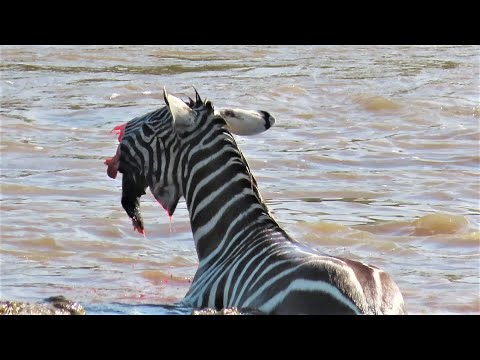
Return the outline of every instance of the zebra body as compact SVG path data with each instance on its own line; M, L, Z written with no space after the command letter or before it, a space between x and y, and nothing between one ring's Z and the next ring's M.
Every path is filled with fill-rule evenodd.
M388 274L373 266L346 259L323 255L292 239L274 220L261 196L255 179L232 134L252 135L268 129L275 121L268 112L224 109L216 111L210 101L202 101L199 96L188 104L165 92L166 107L130 121L126 126L117 153L116 165L122 174L122 204L132 220L135 228L142 232L143 228L139 206L140 197L148 186L155 197L171 217L181 195L185 198L190 217L193 236L199 260L199 266L190 288L182 302L196 308L220 308L234 307L253 310L268 314L405 314L403 298L397 286Z

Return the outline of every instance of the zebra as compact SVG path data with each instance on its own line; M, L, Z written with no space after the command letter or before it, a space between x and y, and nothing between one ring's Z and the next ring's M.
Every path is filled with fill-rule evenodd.
M180 198L184 196L189 214L199 265L189 289L180 304L196 308L234 308L266 314L406 314L403 298L398 287L389 274L376 267L365 263L323 254L292 238L274 219L260 194L256 179L232 134L249 136L268 130L275 122L275 118L265 111L222 108L216 109L209 99L202 100L195 89L196 99L185 101L167 92L164 87L163 93L166 106L133 120L118 128L120 142L115 157L106 161L109 176L115 177L117 171L122 172L122 204L137 231L143 233L143 223L140 212L140 199L147 187L171 217Z

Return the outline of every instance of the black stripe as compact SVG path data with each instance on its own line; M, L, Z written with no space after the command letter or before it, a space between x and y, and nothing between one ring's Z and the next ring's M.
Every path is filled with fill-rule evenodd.
M264 126L266 130L270 128L272 125L269 120L270 116L268 112L260 110L261 111L257 111L262 114L262 118L264 119Z

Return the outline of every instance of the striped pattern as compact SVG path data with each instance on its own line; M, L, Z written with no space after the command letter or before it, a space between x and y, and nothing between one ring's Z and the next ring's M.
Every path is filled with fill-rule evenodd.
M200 265L183 303L198 308L208 307L213 308L235 307L254 310L269 314L404 314L405 310L402 296L397 286L388 274L373 266L350 260L320 254L292 239L274 220L261 197L256 181L224 118L216 114L211 103L200 99L190 103L190 109L176 108L171 95L165 94L168 106L131 121L127 125L121 142L120 170L128 180L122 184L123 195L139 205L138 201L147 186L171 216L180 197L185 198L190 217L192 230ZM185 120L193 116L192 125L182 127L178 124L191 124Z
M166 153L164 149L171 149L173 152L178 146L178 142L172 129L172 119L167 107L163 107L144 116L131 120L125 128L123 138L121 144L121 152L120 171L131 169L137 171L139 169L141 174L145 176L149 184L158 184L162 178L162 183L166 183L167 179L163 178L161 174L171 174L170 159L174 159L171 155Z

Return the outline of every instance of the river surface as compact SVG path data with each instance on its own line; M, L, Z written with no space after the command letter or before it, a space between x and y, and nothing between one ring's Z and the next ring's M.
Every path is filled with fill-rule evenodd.
M0 46L0 236L0 300L38 301L59 294L81 303L89 314L188 314L192 310L174 305L186 294L198 264L185 203L182 199L173 217L173 225L149 192L142 199L146 238L133 231L130 220L120 205L121 175L115 180L108 178L103 160L115 154L117 139L111 128L164 105L162 91L164 85L172 93L193 96L192 84L215 105L267 110L278 119L274 127L254 137L236 137L273 215L291 236L325 253L367 262L388 271L401 289L409 314L480 314L480 179L479 174L480 46Z

